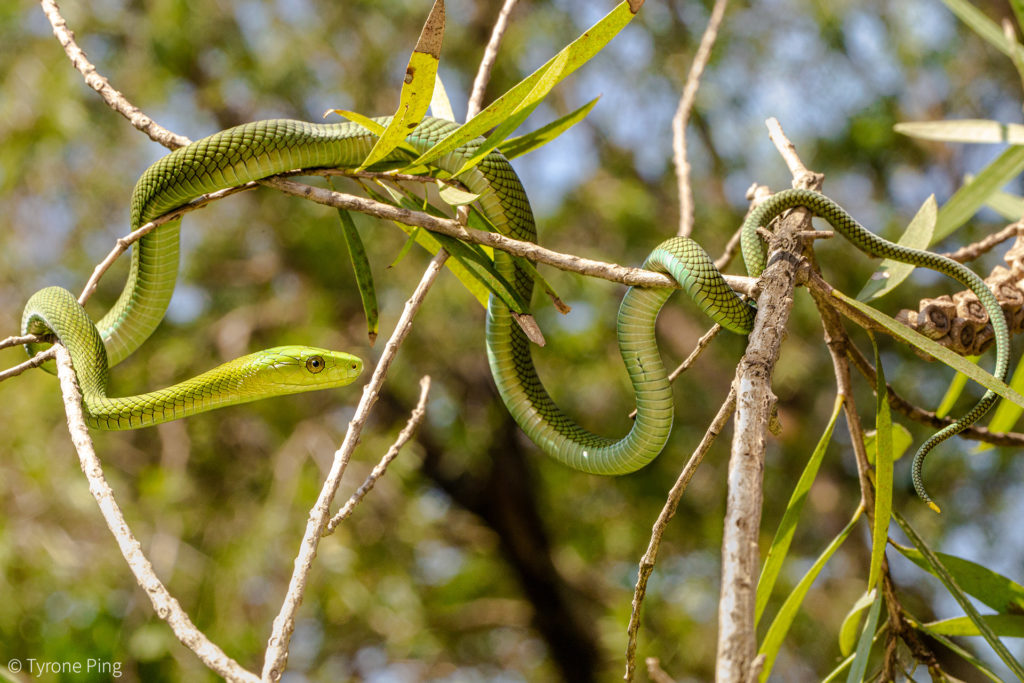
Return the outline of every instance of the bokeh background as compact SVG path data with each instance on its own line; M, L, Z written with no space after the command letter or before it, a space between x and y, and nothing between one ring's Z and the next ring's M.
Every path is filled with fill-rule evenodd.
M483 308L447 273L429 293L339 494L343 501L383 453L415 402L421 374L434 378L426 422L383 480L338 532L323 543L293 641L286 681L597 681L620 677L635 569L668 489L723 398L745 342L724 334L676 386L677 420L670 446L655 463L633 476L611 479L579 474L549 460L520 434L495 395L483 350ZM790 176L767 138L764 119L777 116L809 168L826 173L825 191L884 236L895 237L930 193L943 201L1000 148L923 144L893 133L898 121L967 117L1020 121L1021 83L1008 60L973 35L937 0L768 0L730 7L689 128L699 241L717 255L742 218L751 183L787 188ZM148 430L93 434L108 477L158 572L200 628L242 664L258 670L272 618L278 610L309 509L358 398L359 386L233 408ZM430 5L426 0L219 0L96 0L62 7L84 50L115 87L160 124L194 139L238 123L279 116L316 120L332 106L374 115L393 112L406 62ZM0 659L121 662L125 681L210 680L214 678L151 612L96 509L69 443L56 381L38 370L0 384ZM166 152L109 109L70 65L37 4L7 0L0 9L0 336L17 333L23 302L42 286L58 284L77 290L127 226L129 194L140 172ZM550 145L514 162L537 212L541 242L554 249L634 266L676 227L678 210L671 160L671 118L711 4L704 0L652 0L601 55L559 87L523 128L529 131L601 94L590 118ZM185 218L181 277L168 316L151 340L113 373L113 393L134 393L170 384L245 352L288 342L348 349L373 364L381 349L370 347L334 211L261 189L219 202ZM667 533L645 606L638 655L655 656L681 681L712 678L728 430L692 482ZM1020 580L1021 459L1010 451L956 441L935 452L929 464L929 489L946 504L941 519L927 512L910 489L909 462L897 462L896 506L941 550L964 555ZM536 357L554 397L585 426L612 434L625 433L631 397L613 337L621 286L542 268L573 312L563 317L538 297L537 316L550 344ZM791 490L831 411L835 387L817 316L807 294L800 292L775 379L783 432L768 445L762 544L766 548ZM805 604L775 669L778 681L818 680L839 661L835 631L867 581L867 529L861 528L829 565ZM614 6L610 0L523 0L514 13L488 91L489 100L524 77ZM784 595L852 513L860 496L848 436L840 423L778 587ZM500 2L449 0L441 73L457 113L462 111ZM395 264L406 236L393 225L357 216L376 275L386 336L430 257L417 249ZM910 399L934 409L952 374L885 340L883 356L889 380ZM665 309L658 327L667 364L683 359L709 324L679 297ZM901 597L922 618L959 614L936 581L890 557ZM875 265L838 240L816 243L825 276L844 291L856 292ZM879 305L890 314L954 288L940 277L917 275ZM125 259L105 277L88 310L99 317L120 293L127 267ZM984 212L943 249L977 238L1005 222ZM870 425L871 389L858 379L858 401ZM992 18L1010 15L1006 2L976 2ZM0 350L0 367L22 361L20 349ZM930 430L898 418L921 441ZM979 269L1001 262L997 251Z

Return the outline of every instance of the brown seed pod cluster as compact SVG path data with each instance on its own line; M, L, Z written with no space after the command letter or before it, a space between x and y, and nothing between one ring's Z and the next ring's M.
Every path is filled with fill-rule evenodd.
M975 294L967 289L949 296L922 299L916 312L905 308L895 316L897 320L955 352L962 355L980 355L994 342L994 333L987 313ZM1012 335L1024 330L1024 236L1018 236L1014 244L1004 257L1008 267L997 266L984 281L997 298L1006 317Z

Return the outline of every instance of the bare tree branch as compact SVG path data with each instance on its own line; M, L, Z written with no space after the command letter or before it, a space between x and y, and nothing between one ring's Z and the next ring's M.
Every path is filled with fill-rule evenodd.
M411 439L425 415L426 403L431 383L429 376L424 376L420 381L421 392L416 406L412 412L405 426L389 449L360 486L329 522L324 532L325 536L333 533L337 526L351 515L355 508L385 473L389 465L397 456L402 447Z
M508 25L509 16L519 0L505 0L493 27L491 35L478 69L473 85L467 109L466 121L472 118L481 110L485 90L498 54L500 44Z
M296 616L320 541L330 518L330 507L342 477L368 418L372 407L376 402L390 366L400 346L410 331L413 319L427 293L440 272L447 254L441 251L429 264L413 294L406 303L402 314L369 381L364 387L362 397L350 422L344 441L334 455L332 465L316 502L310 511L305 533L295 560L294 569L282 607L274 622L267 649L262 675L265 681L279 681L283 673L287 661L289 642L294 629Z
M664 532L677 509L680 500L697 468L733 413L736 405L736 391L733 383L718 412L671 489L662 510L654 524L648 546L640 561L637 582L635 586L631 615L627 629L628 637L624 681L632 681L635 669L635 658L641 606L645 597L648 580L653 571Z
M68 352L59 343L56 348L57 367L71 438L79 457L81 468L89 483L89 488L132 573L149 598L157 615L169 625L180 642L190 649L213 671L231 681L243 681L247 683L258 683L259 677L244 669L204 635L191 621L178 602L167 590L155 573L152 565L143 552L140 544L131 531L110 487L105 478L86 426L82 406L82 399Z
M690 236L693 230L694 218L693 195L690 179L690 165L687 157L686 126L693 108L701 76L709 60L727 4L727 0L716 0L700 43L696 52L672 123L674 160L679 193L680 215L678 234L682 236Z

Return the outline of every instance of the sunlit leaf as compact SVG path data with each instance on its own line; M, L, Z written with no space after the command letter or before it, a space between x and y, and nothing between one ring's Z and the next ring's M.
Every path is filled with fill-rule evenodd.
M553 140L587 116L600 97L598 97L572 112L530 133L518 137L510 138L501 143L500 148L502 153L509 159L518 157L534 150Z
M1006 143L1018 145L1024 144L1024 125L977 119L957 119L952 120L901 122L894 125L894 131L914 138L948 142L965 143Z
M571 43L545 64L485 108L479 113L415 160L415 164L427 164L452 151L512 117L526 108L536 106L537 102L527 101L541 79L545 77L551 78L550 72L555 63L560 66L554 75L561 81L585 63L600 50L626 25L631 21L637 10L630 8L630 2L624 1L592 27Z
M962 21L987 42L994 47L1008 56L1011 50L1021 52L1024 48L1015 43L1010 43L999 25L989 18L975 6L966 0L942 0L947 7Z
M435 0L409 61L400 95L400 103L390 122L358 169L362 170L385 158L406 139L408 135L422 120L430 106L435 83L445 25L444 0Z
M915 266L890 259L884 259L855 298L862 301L866 301L883 296L894 289L912 273ZM898 241L898 245L919 249L926 249L931 242L937 218L938 207L934 195L930 195L920 208Z

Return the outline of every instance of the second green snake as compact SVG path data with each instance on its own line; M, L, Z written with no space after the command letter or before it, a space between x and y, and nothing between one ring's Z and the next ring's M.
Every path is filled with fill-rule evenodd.
M601 474L623 474L642 468L661 452L670 434L674 412L671 388L656 343L654 329L658 311L674 290L632 287L626 294L619 308L617 331L620 350L636 395L637 416L631 431L620 440L590 433L562 412L549 396L535 371L529 342L501 299L490 297L486 327L487 352L494 379L507 408L528 436L551 456L576 469ZM141 178L132 197L131 224L133 229L206 193L295 169L358 167L377 138L355 123L317 124L287 120L268 120L238 126L180 148L152 165ZM743 253L749 275L757 277L765 267L765 248L756 230L790 208L802 205L826 220L861 252L932 269L950 276L974 291L988 311L994 328L997 350L995 377L1005 378L1008 359L1008 331L1002 311L984 282L966 267L937 255L887 242L864 228L832 200L811 191L789 190L774 195L753 210L744 225ZM164 316L177 276L180 221L172 221L149 234L134 247L129 280L117 303L97 325L112 366L127 356L149 336ZM712 319L738 334L751 331L756 310L733 292L702 248L688 238L676 237L663 242L649 256L643 267L667 273L677 281ZM537 241L531 205L512 167L500 153L493 152L457 179L480 197L480 208L497 230L517 240ZM920 478L924 456L937 444L971 425L994 403L995 395L989 391L967 415L928 439L915 456L913 478L918 494L931 504ZM495 266L527 302L532 295L533 279L508 254L495 250ZM407 142L422 152L456 128L454 123L428 118L409 135ZM435 163L438 168L453 174L478 150L478 140L457 149ZM401 164L401 152L384 161Z

